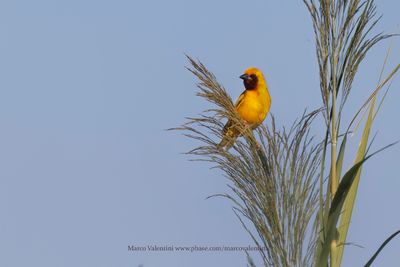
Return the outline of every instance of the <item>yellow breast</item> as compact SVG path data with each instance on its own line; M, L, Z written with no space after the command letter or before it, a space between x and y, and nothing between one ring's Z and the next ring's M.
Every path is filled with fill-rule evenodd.
M267 90L266 86L263 88L259 88L256 90L246 90L240 98L237 104L237 110L242 119L246 121L253 129L263 122L270 108L271 102L270 96Z

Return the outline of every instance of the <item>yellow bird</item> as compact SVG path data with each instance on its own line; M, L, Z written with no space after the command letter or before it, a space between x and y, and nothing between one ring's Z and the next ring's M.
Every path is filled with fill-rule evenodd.
M239 97L235 105L237 111L239 115L252 130L259 126L263 122L269 111L271 104L271 99L263 73L258 68L250 67L240 77L243 81L245 90ZM234 143L236 138L240 135L240 131L234 126L232 121L228 120L223 130L223 137L218 146L220 148L226 147L228 150Z

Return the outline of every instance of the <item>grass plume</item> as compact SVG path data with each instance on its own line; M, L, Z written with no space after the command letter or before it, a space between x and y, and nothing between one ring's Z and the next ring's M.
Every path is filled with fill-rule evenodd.
M206 110L198 118L187 118L187 122L183 126L175 129L183 130L187 137L200 141L200 145L188 152L198 160L211 162L214 167L220 169L230 181L230 193L217 195L229 198L234 204L234 210L239 219L250 235L257 246L265 249L259 251L265 266L309 266L313 258L317 235L312 225L312 221L318 202L319 187L318 180L320 160L321 145L315 143L313 138L310 134L310 127L314 119L320 112L320 109L304 115L288 128L277 129L275 117L271 115L271 126L261 125L254 132L246 128L236 112L233 102L222 85L220 85L213 74L200 62L188 57L191 66L187 68L199 79L198 85L199 91L197 95L211 103L213 108ZM238 138L231 150L218 149L217 145L220 140L223 127L223 118L232 119L242 131L242 138Z

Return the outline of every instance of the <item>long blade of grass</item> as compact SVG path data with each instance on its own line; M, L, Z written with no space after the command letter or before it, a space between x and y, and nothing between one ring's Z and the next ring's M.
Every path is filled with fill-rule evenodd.
M396 235L400 234L400 230L394 233L389 237L385 240L376 252L371 258L364 266L364 267L368 267L371 266L371 265L382 250Z
M341 144L338 156L337 163L337 178L340 183L340 180L339 180L341 176L342 169L344 157L345 150L347 142L347 134L345 134Z
M356 197L361 173L361 169L360 167L355 176L354 181L344 204L344 209L340 220L339 229L338 227L339 235L337 256L337 261L340 266L341 261L342 261L344 249L344 244L346 241L348 231ZM359 162L363 159L365 155L374 116L375 104L376 98L374 98L371 103L369 113L366 121L361 139L358 150L356 156L355 162Z
M366 101L364 103L356 113L349 125L347 131L348 133L350 130L350 129L353 125L358 117L364 109L364 108L368 106L372 100L372 99L376 97L376 96L383 87L390 81L391 81L394 76L400 69L400 64L398 64L391 72L386 78L384 81L379 84L379 85ZM351 131L354 132L355 132L355 130Z

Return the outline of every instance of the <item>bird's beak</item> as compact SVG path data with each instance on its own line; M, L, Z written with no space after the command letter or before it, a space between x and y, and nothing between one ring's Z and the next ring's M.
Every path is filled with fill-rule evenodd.
M248 74L244 74L239 77L240 78L244 80L251 80L251 78Z

